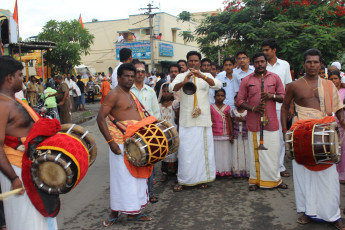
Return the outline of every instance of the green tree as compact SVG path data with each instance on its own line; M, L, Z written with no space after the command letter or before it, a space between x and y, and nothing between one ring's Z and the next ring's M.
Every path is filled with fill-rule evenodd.
M59 22L54 20L49 20L43 28L43 31L38 35L38 39L42 41L50 41L55 42L56 48L52 50L45 53L44 57L52 69L53 72L70 73L74 66L80 64L81 55L88 55L90 46L93 42L94 36L89 33L87 29L83 29L81 25L78 20L67 21L63 21Z
M278 56L288 61L295 70L302 69L303 52L310 48L317 48L321 50L326 62L330 62L340 58L344 52L345 48L345 13L344 0L228 0L222 13L212 16L208 16L197 28L196 33L198 36L197 41L201 48L201 51L208 56L215 56L215 52L221 51L223 56L234 55L236 50L245 49L251 55L261 50L261 45L262 41L268 38L275 38L279 44Z

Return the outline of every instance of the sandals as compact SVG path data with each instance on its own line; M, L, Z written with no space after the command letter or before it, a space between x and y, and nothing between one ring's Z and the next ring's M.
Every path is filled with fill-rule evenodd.
M334 222L331 224L339 230L344 230L345 228L344 224L343 224L342 220L341 220Z
M160 182L166 182L168 179L168 175L165 173L163 173L161 177Z
M118 219L119 219L120 215L119 213L118 216L112 219L110 219L110 216L107 216L107 219L103 221L103 226L106 227L112 226Z
M158 202L158 198L154 196L151 196L149 199L150 203L157 203Z
M178 184L176 184L173 189L174 192L179 192L183 190L183 186Z
M200 184L200 188L203 189L205 189L209 186L206 184Z
M137 216L136 216L133 218L127 218L127 221L151 221L152 219L151 217L146 214L141 214Z
M308 224L311 220L309 216L308 218L308 216L304 214L297 219L297 223L303 225Z
M277 188L284 189L288 189L288 185L282 182Z
M259 188L258 187L257 185L249 185L248 189L250 190L248 191L255 191Z
M290 175L286 170L281 172L280 173L281 177L290 177Z

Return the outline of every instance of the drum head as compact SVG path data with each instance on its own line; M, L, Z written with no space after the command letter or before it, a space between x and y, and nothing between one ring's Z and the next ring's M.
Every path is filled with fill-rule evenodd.
M142 140L139 140L139 138L136 134L132 137L127 139L125 142L124 146L125 154L129 162L134 165L139 167L147 165L147 161L146 152L147 148L145 147L144 149L142 146Z
M332 161L336 163L339 163L341 159L341 155L339 145L339 131L338 127L336 123L331 123L329 129L330 130L329 137L330 143L332 143L330 146L330 153Z
M53 162L44 162L38 166L38 171L37 173L39 178L47 185L51 187L58 188L63 186L66 182L67 175L66 174L65 170L59 165Z

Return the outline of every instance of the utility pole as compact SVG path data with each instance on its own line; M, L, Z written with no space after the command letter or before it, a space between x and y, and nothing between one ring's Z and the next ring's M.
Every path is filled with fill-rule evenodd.
M149 7L147 8L142 8L139 10L146 10L148 11L144 13L149 16L150 35L150 39L151 55L151 70L152 72L155 68L154 55L154 45L153 26L153 18L155 15L155 13L152 13L152 10L155 9L160 9L157 7L153 7L153 6L150 2L147 6Z

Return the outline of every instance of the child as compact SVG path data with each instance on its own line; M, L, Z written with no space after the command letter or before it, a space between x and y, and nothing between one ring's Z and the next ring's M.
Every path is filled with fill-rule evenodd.
M220 89L215 92L215 104L211 104L211 118L213 123L212 128L214 139L214 148L216 167L216 176L231 176L232 174L231 170L232 160L232 147L231 143L233 143L233 130L231 118L230 113L230 106L223 103L225 99L225 94L226 94L224 89Z
M160 101L160 108L162 116L162 119L168 121L172 124L177 128L177 126L174 121L175 113L172 106L174 99L173 94L169 92L169 85L170 84L166 83L162 85L162 97ZM166 182L168 178L169 167L173 173L177 173L177 151L176 153L170 154L161 162L161 166L162 176L160 180L162 182Z
M248 132L246 126L247 110L241 108L236 106L236 109L231 110L231 115L234 125L233 124L234 132L233 157L233 164L232 166L233 176L241 178L244 177L249 177L250 162L249 161L249 153ZM236 94L235 101L236 101L237 96Z

